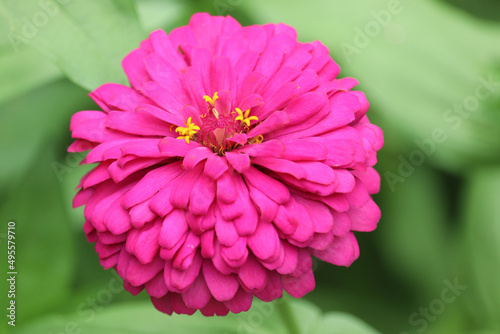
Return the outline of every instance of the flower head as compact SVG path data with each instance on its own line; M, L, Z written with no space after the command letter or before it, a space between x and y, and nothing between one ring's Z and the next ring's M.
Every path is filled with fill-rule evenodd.
M131 85L105 84L90 94L103 111L81 111L72 116L71 129L75 141L68 151L77 152L91 148L83 163L98 163L81 181L74 205L85 205L85 231L89 242L94 242L103 268L114 268L123 279L126 289L135 295L145 288L156 308L163 312L191 314L200 309L204 315L221 315L249 310L254 296L267 302L281 297L283 290L297 298L311 291L315 286L311 255L338 266L349 266L360 254L354 231L372 231L376 226L381 214L370 195L379 191L380 178L372 166L376 163L376 153L383 145L382 132L364 116L369 105L363 93L351 90L357 83L353 78L336 79L340 69L329 55L328 49L319 42L303 43L297 41L295 29L283 24L272 24L243 27L231 17L214 17L207 14L194 14L188 25L175 29L169 35L160 30L154 32L124 59L122 63Z

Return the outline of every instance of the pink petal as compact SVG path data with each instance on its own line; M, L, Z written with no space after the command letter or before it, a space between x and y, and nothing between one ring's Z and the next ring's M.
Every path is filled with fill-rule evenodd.
M246 263L247 259L249 253L247 247L247 242L245 237L240 237L234 245L227 247L222 245L220 249L221 255L223 260L230 266L235 268L240 267Z
M197 215L203 215L207 213L214 199L216 191L216 185L214 181L206 175L202 173L196 182L193 186L190 197L189 206L189 211Z
M333 234L336 236L343 236L347 234L351 229L351 221L348 214L344 212L332 212L332 213L334 220L334 224L332 230Z
M259 212L260 221L271 222L275 217L277 213L279 205L268 197L265 194L258 190L250 184L248 184L250 197L257 208Z
M199 274L189 288L181 295L186 305L187 306L194 309L200 309L206 306L212 297L211 293L207 286L203 274Z
M237 151L228 151L230 152L226 152L225 156L230 165L236 170L240 173L243 173L250 168L250 159L248 155L244 153L240 153Z
M352 207L347 213L349 215L351 223L351 229L354 231L370 232L375 229L379 220L381 216L381 212L379 208L371 198L364 206L360 208L356 207Z
M160 298L164 296L168 293L168 290L165 284L163 271L160 271L156 276L145 284L146 290L149 295L156 298Z
M210 259L205 259L202 268L204 277L208 287L214 298L219 301L226 301L232 299L235 295L239 287L238 281L234 275L225 275L221 273L214 267Z
M316 257L322 260L338 266L344 266L348 267L356 260L359 255L359 247L353 233L350 232L344 236L335 237L333 242L330 247L323 251L317 250L313 250L312 254Z
M281 280L283 288L288 293L293 297L297 298L301 298L305 295L313 290L315 286L315 281L313 272L311 270L299 277L289 276L291 275L282 276Z
M217 180L217 198L218 202L228 203L226 204L233 203L236 199L236 189L232 175L228 173L223 173Z
M174 267L170 274L171 283L177 290L181 291L185 291L194 283L195 279L199 276L200 270L203 261L202 256L198 254L194 256L192 264L185 270L181 270Z
M224 246L230 246L234 245L239 238L239 236L232 221L229 221L224 218L221 213L218 213L215 225L215 231L217 236L217 240ZM220 211L222 210L217 210Z
M253 167L251 167L243 174L246 181L259 190L264 193L270 198L279 204L282 204L288 202L290 198L290 194L287 188L280 182L274 179L259 171Z
M179 162L175 162L155 169L148 173L131 189L123 196L122 203L125 208L129 208L150 198L166 185L178 176L182 172L181 163Z
M107 113L111 110L134 111L137 105L145 103L151 103L151 101L145 97L141 95L135 90L127 86L114 83L108 83L99 87L88 95Z
M204 170L204 174L207 175L213 179L216 180L228 170L228 167L227 160L224 158L214 154L214 155L209 156L205 164Z
M150 38L151 44L155 52L178 70L186 67L187 66L183 58L179 53L177 49L163 30L156 30L150 34Z
M279 249L280 240L277 232L272 223L268 222L260 221L257 226L255 233L248 237L248 245L251 250L259 259L264 260L270 259L271 257L275 257L275 255Z
M129 233L127 239L126 246L127 252L136 256L136 257L142 264L146 264L151 262L158 252L159 249L158 240L162 223L160 219L157 219L154 223L147 224L143 228L139 229L132 229Z
M268 272L268 276L266 285L261 291L255 292L255 296L261 300L265 302L269 302L282 297L283 291L281 281L281 276L274 272Z
M224 304L231 312L236 313L245 312L249 310L251 306L253 298L252 294L244 291L244 290L240 288L234 297L230 300L224 302Z
M295 196L296 201L302 205L303 205L311 219L314 226L314 233L325 233L330 232L334 224L333 216L327 206L320 202L306 199L300 196Z
M267 279L267 271L257 260L254 256L250 255L247 260L238 272L238 276L241 282L247 291L251 291L255 290L258 291L263 289L266 283Z
M211 258L213 257L215 252L214 239L215 235L215 231L212 229L213 230L206 231L202 234L200 238L201 244L201 253L204 258Z
M188 226L185 219L184 212L181 210L174 210L166 216L163 222L160 233L159 242L160 246L169 249L173 248L179 241L188 231Z

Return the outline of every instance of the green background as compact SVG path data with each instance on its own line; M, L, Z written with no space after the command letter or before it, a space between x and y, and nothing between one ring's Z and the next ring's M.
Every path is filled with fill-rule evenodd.
M377 168L382 178L381 192L374 198L383 211L377 231L357 234L362 256L348 269L315 261L316 289L299 301L291 301L302 333L500 333L500 4L493 0L470 1L392 0L317 1L253 0L176 1L148 0L4 0L0 4L0 269L4 278L7 269L7 222L16 221L16 328L7 325L7 280L1 280L1 332L37 333L288 333L273 304L256 303L248 313L220 318L167 316L155 311L144 292L134 298L126 292L112 272L101 269L94 249L83 236L83 210L70 208L75 186L89 168L77 165L82 156L65 152L71 142L68 123L73 112L98 108L86 94L106 82L127 83L119 61L155 28L170 29L187 23L194 11L233 16L244 25L284 22L296 28L301 41L321 40L341 67L341 77L352 76L360 81L359 89L365 92L371 104L368 116L385 131L385 147L379 152Z

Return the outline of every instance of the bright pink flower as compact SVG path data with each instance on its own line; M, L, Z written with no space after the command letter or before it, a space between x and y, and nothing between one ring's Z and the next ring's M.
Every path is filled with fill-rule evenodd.
M75 141L68 151L77 152L91 149L83 163L99 163L82 179L74 206L86 204L84 229L89 242L94 242L103 268L114 268L123 279L126 289L135 295L145 288L156 308L163 312L191 314L200 309L204 315L224 315L249 310L253 296L268 302L281 297L283 289L295 297L301 297L315 288L311 255L335 265L348 266L360 255L353 231L373 231L380 217L380 210L369 195L379 192L380 177L372 167L376 162L376 153L383 145L382 131L364 116L369 106L363 93L351 90L358 82L351 78L336 79L340 67L330 58L328 49L319 42L297 43L295 30L283 24L243 27L231 17L213 17L207 14L195 14L187 26L175 29L168 35L160 30L154 32L122 61L131 87L106 83L90 94L103 111L81 111L72 116L71 129Z

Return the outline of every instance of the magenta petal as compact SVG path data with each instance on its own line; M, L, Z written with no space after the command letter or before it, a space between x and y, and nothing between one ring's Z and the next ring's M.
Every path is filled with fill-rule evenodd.
M227 160L232 167L240 173L243 173L250 168L250 159L248 155L243 153L239 153L238 151L229 151L231 152L226 152L225 156Z
M205 316L213 316L215 315L220 316L224 316L228 314L229 313L229 309L227 308L223 302L220 302L213 298L212 298L204 308L200 309L200 312Z
M145 83L151 80L142 62L142 58L146 55L146 52L140 49L135 49L124 58L122 62L122 66L132 86L138 91L143 85Z
M240 236L234 245L228 247L224 246L221 246L220 251L223 259L226 263L228 265L235 268L240 267L246 263L248 257L249 251L248 253L246 238ZM216 264L214 261L214 265Z
M259 190L264 193L270 198L276 202L280 204L286 203L290 198L290 194L287 188L280 182L272 178L252 167L251 167L244 173L244 177L246 181Z
M164 297L158 298L151 296L151 301L155 308L161 312L166 313L164 314L172 315L173 311L172 304L171 306L170 300L166 294Z
M164 296L168 293L168 290L165 284L163 271L161 271L152 279L145 284L146 290L149 295L156 298L160 298Z
M283 288L288 293L293 297L297 298L301 298L305 295L313 290L315 286L315 281L313 272L311 270L299 277L289 276L291 275L282 276L281 280Z
M158 252L159 248L158 241L159 236L161 227L161 220L158 220L153 223L146 225L142 228L140 230L136 229L130 230L127 240L126 248L129 253L134 254L141 264L146 264L151 262Z
M308 118L312 116L312 114L317 112L323 108L327 102L327 98L325 94L320 93L316 92L311 92L302 95L302 96L292 99L288 105L283 111L287 113L289 117L289 126L292 125L297 124L304 121Z
M277 213L279 205L268 197L262 192L256 189L256 188L249 184L248 186L251 199L257 208L259 212L260 221L267 222L271 222L275 217Z
M330 247L325 250L314 250L312 254L316 257L324 261L340 266L344 266L348 267L356 260L359 255L359 247L353 233L350 232L344 236L335 237L333 242Z
M184 314L191 315L195 313L197 309L193 309L187 306L184 302L180 293L169 293L168 297L170 298L170 302L172 306L173 311L178 314Z
M334 219L334 225L332 229L333 234L336 236L343 236L347 234L351 229L351 222L348 214L343 212L333 212L332 215Z
M228 170L228 166L227 161L225 158L217 156L218 155L212 155L210 156L209 156L205 164L204 171L204 173L213 179L216 180Z
M219 301L226 301L232 299L235 295L239 287L239 283L234 275L225 275L221 273L214 267L210 259L205 259L203 263L203 274L208 287L214 298Z
M295 196L297 202L304 206L314 226L314 232L319 233L325 233L330 232L334 224L333 216L327 206L320 202L316 201L309 200L299 196Z
M249 191L246 185L240 177L234 178L238 196L241 200L241 204L245 209L244 214L234 219L234 224L237 231L240 236L244 236L254 234L259 218L257 211L250 199Z
M278 247L280 242L278 234L272 223L260 221L254 234L248 237L248 246L252 251L259 259L266 260L274 256Z
M230 246L234 245L239 238L239 236L232 221L226 221L220 213L217 217L215 225L215 229L218 241L223 245Z
M272 131L276 130L285 126L289 123L289 118L288 114L283 111L278 111L274 112L266 118L259 124L254 128L248 132L248 137L253 137L266 134Z
M249 310L251 306L253 298L252 294L245 291L241 288L240 288L234 297L230 300L224 302L224 304L231 312L236 313L245 312Z
M145 103L150 103L152 102L132 88L122 85L114 83L108 83L99 87L89 94L92 99L107 113L111 110L134 111L137 105Z
M197 181L194 185L191 191L189 206L189 211L194 214L199 215L203 215L207 213L214 199L216 191L216 185L214 181L210 178L204 174L201 174Z
M214 239L215 235L215 231L212 229L213 230L206 231L202 234L200 238L201 244L201 253L204 258L211 258L213 257L215 252Z
M249 256L244 264L240 269L238 273L238 276L241 282L248 291L256 290L258 291L263 289L266 283L267 275L267 271L257 260L254 256Z
M160 233L159 242L160 246L170 249L185 235L188 230L188 226L186 222L184 212L180 210L173 210L170 214L166 216L163 222Z
M357 172L353 172L353 176L354 175L360 179L366 187L368 191L369 194L374 194L379 192L380 190L380 176L374 168L370 167L363 173Z
M160 152L161 152L169 156L175 156L184 157L189 151L201 146L197 143L192 141L188 144L183 140L177 139L170 137L166 137L160 141L158 145Z
M230 91L234 91L233 87L235 83L233 76L232 67L230 62L228 58L219 56L215 56L212 60L211 65L211 93L224 90Z
M169 182L176 177L182 172L181 165L179 162L166 165L158 168L148 173L130 190L126 193L122 200L122 203L125 208L129 208L152 197L155 194Z
M185 270L181 270L173 267L170 275L171 283L176 289L180 291L184 291L193 284L193 283L198 276L203 260L201 256L198 254L194 256L192 264Z
M332 232L327 233L315 234L314 238L313 239L309 244L308 246L311 248L318 250L324 250L328 248L334 240L334 236Z
M149 281L160 272L163 267L163 260L158 256L151 262L147 264L142 264L133 257L127 253L123 247L120 255L117 266L117 271L119 275L128 281L134 286L139 286Z
M204 160L205 160L214 155L214 154L211 150L206 147L198 147L188 152L184 158L182 164L183 167L188 170L193 169L196 165Z
M288 174L298 179L302 179L306 178L308 174L306 169L300 165L288 160L283 159L269 158L253 158L253 163L274 171L276 172Z
M297 248L287 242L283 242L284 250L285 254L285 258L283 263L280 267L276 269L277 272L283 275L287 275L292 273L296 271L298 265L298 261L299 261Z
M261 291L255 292L255 296L261 300L267 302L269 302L282 297L283 293L283 289L282 287L280 275L272 271L269 271L268 274L267 282L265 286Z
M165 32L162 30L156 30L150 34L150 38L151 44L155 52L160 56L166 61L173 65L177 69L181 69L187 66L184 60L179 52Z
M351 223L351 227L353 231L357 231L368 232L372 231L376 228L377 224L381 217L381 213L379 208L371 198L362 208L353 207L346 213L349 215Z
M205 280L202 274L201 274L196 277L195 281L190 285L190 287L181 295L186 305L187 306L194 309L200 309L206 306L212 297L212 295L206 284Z

